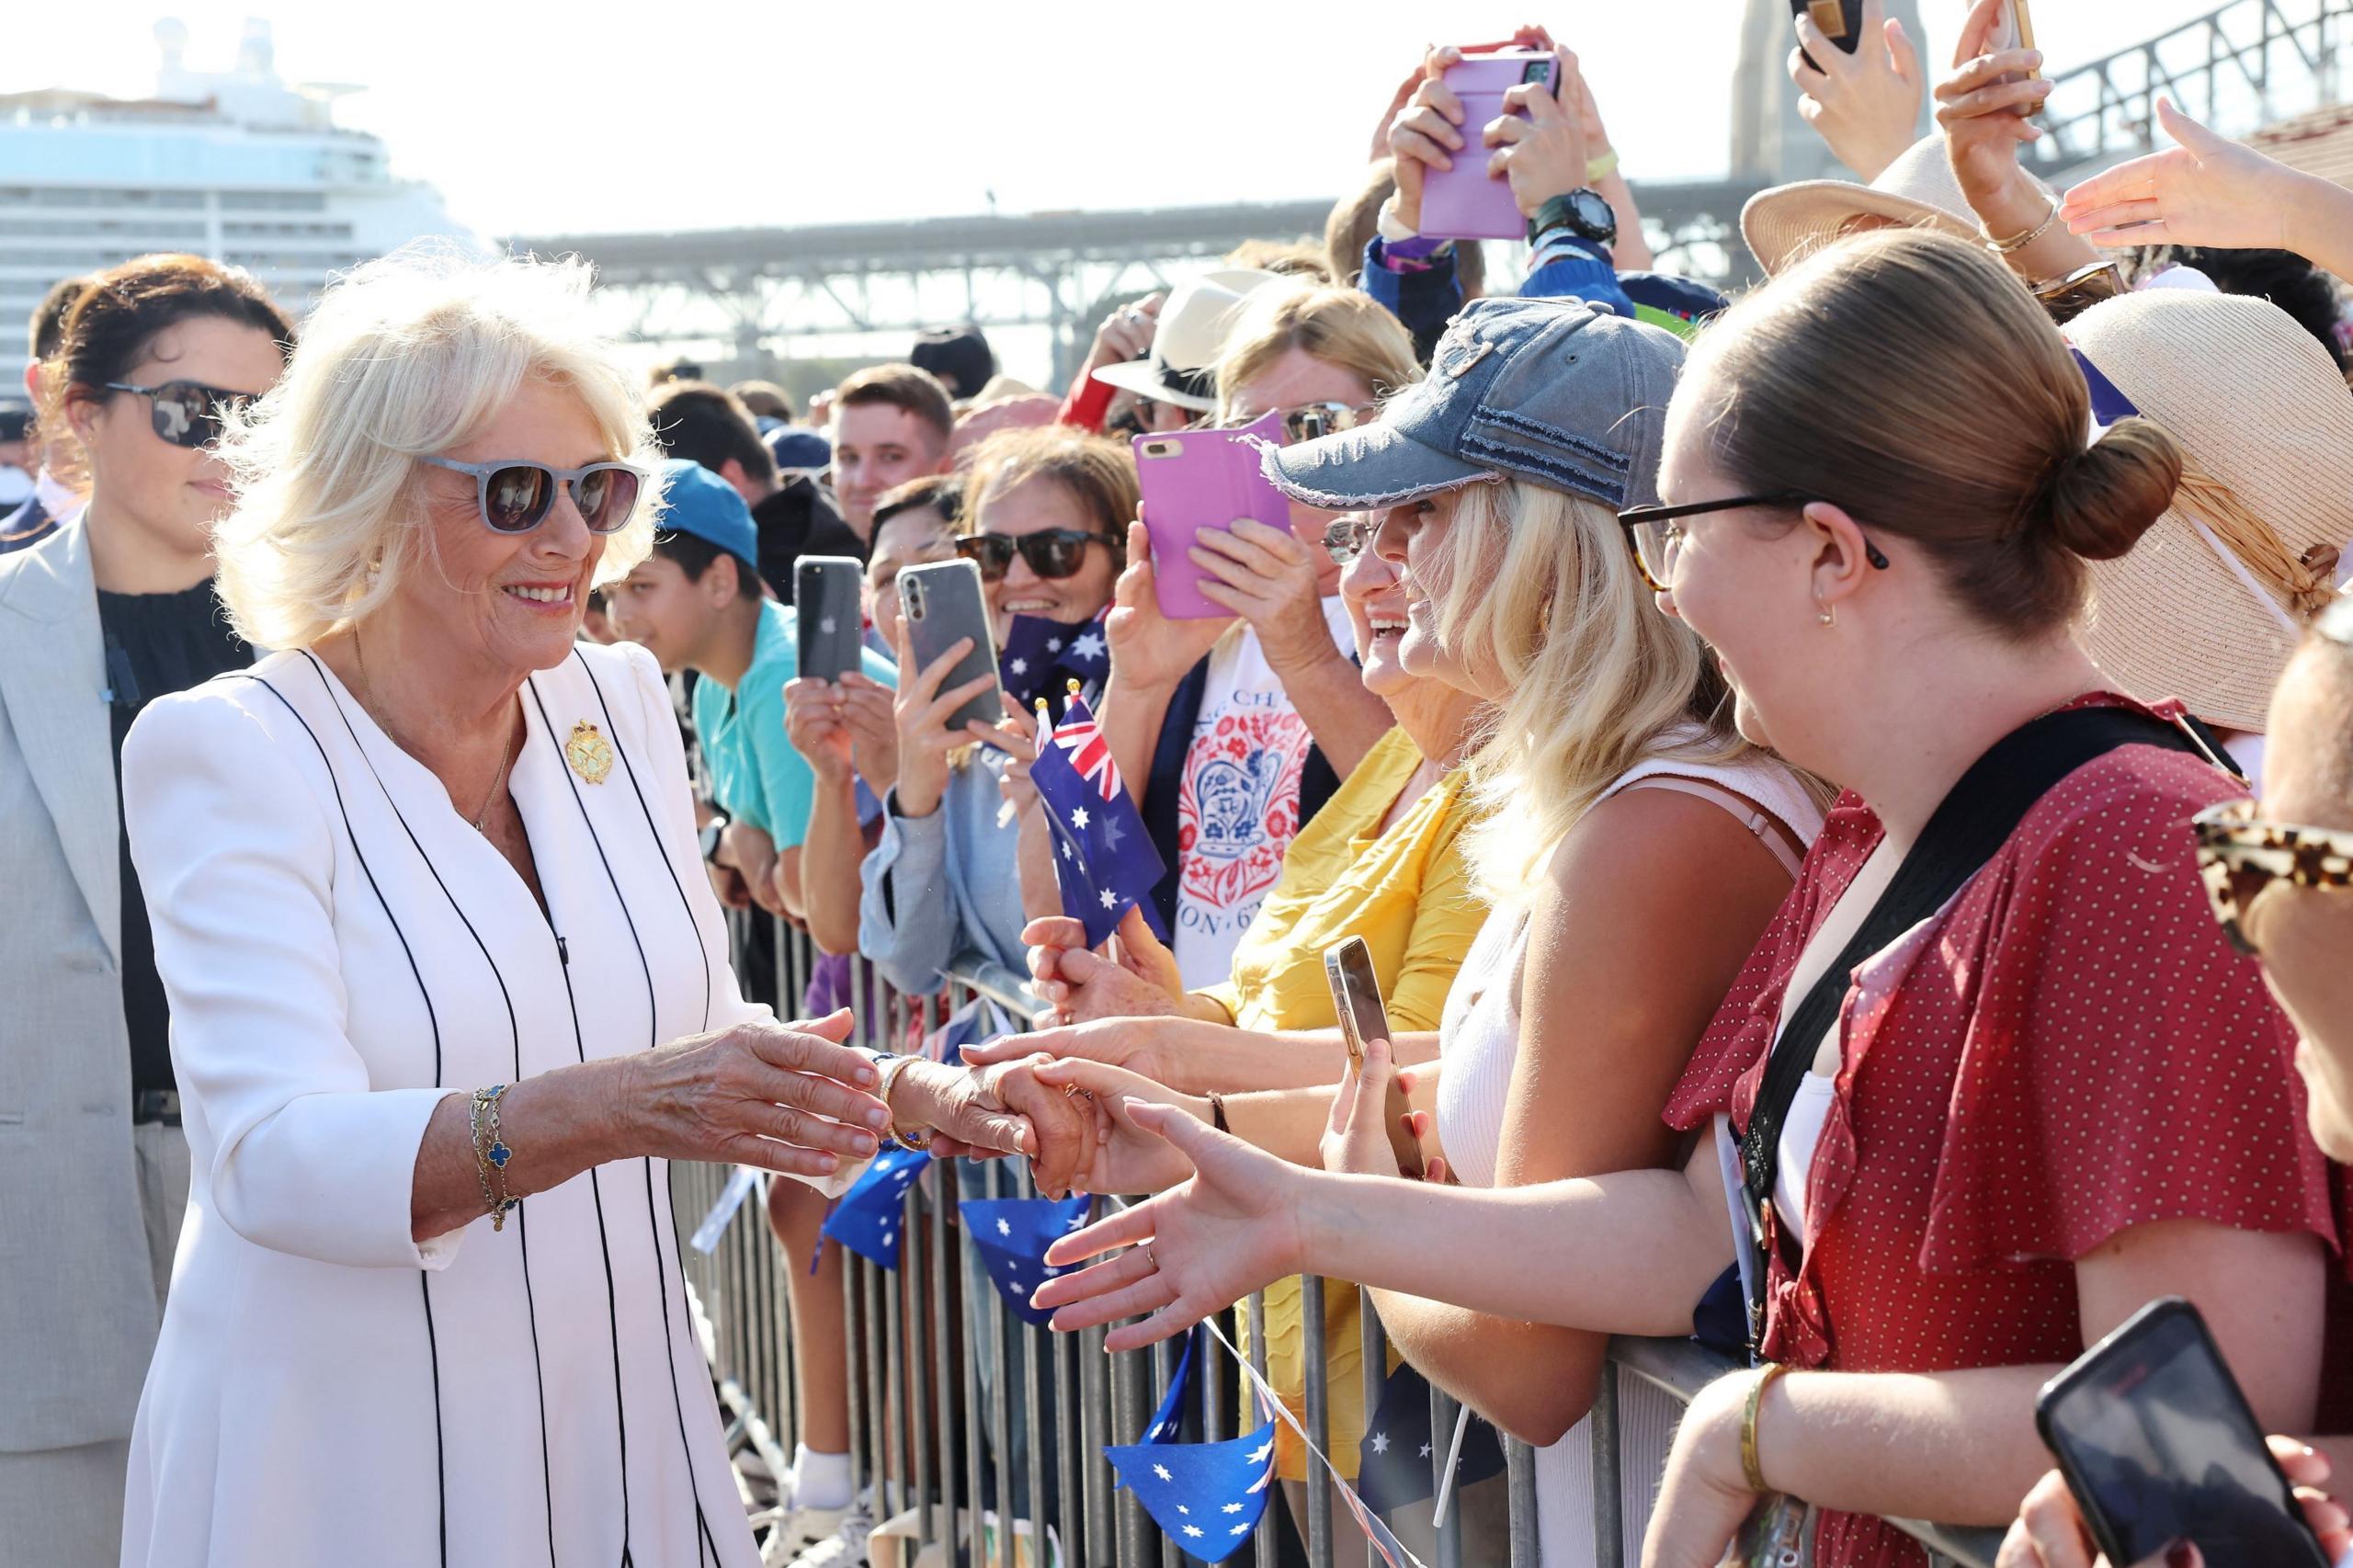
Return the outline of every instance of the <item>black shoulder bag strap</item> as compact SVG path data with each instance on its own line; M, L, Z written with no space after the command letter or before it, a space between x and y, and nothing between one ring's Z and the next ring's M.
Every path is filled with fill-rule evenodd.
M2044 715L2009 733L1983 755L1947 792L1885 890L1856 931L1789 1015L1774 1045L1740 1146L1744 1206L1759 1256L1749 1316L1752 1349L1761 1338L1767 1258L1764 1214L1773 1199L1782 1127L1822 1040L1837 1021L1855 968L1939 909L1995 855L2033 805L2065 777L2105 753L2129 744L2150 744L2188 753L2234 773L2218 743L2191 724L2177 725L2131 709L2109 707L2078 709Z

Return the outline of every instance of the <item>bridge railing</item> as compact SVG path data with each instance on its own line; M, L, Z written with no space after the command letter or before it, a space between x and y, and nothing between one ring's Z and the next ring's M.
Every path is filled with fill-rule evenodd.
M844 1273L853 1471L887 1532L872 1545L874 1568L1176 1568L1184 1560L1128 1490L1116 1489L1105 1445L1139 1442L1174 1371L1174 1344L1107 1357L1102 1328L1060 1335L1022 1322L1006 1307L955 1218L957 1198L1034 1196L1026 1165L1010 1161L938 1163L904 1198L901 1267L891 1271L847 1253ZM708 1254L688 1246L680 1253L741 1472L785 1474L798 1419L787 1259L756 1201L747 1201ZM1629 1447L1618 1418L1620 1390L1640 1381L1683 1401L1734 1366L1690 1341L1615 1341L1592 1414L1595 1562L1632 1564L1641 1553L1619 1506ZM1504 1494L1467 1540L1464 1504L1439 1527L1421 1517L1388 1520L1427 1568L1459 1568L1466 1562L1540 1568L1534 1452L1506 1437ZM867 999L856 1040L906 1051L980 992L959 981L942 997L908 999L892 993L861 960L852 961L851 995ZM1241 1376L1222 1352L1201 1358L1183 1421L1187 1441L1239 1436ZM1335 1519L1330 1491L1307 1487L1303 1542L1311 1568L1381 1560L1353 1524ZM1329 1399L1323 1291L1357 1287L1302 1279L1306 1428L1322 1432ZM680 1235L689 1234L720 1199L733 1176L725 1166L675 1165L672 1187ZM1928 1547L1938 1567L1987 1568L1995 1536L1896 1522ZM779 1014L794 1017L814 959L801 937L776 926ZM1365 1411L1376 1409L1386 1359L1379 1319L1363 1299ZM1222 1332L1248 1324L1250 1360L1265 1374L1265 1298L1256 1294L1234 1309ZM1273 1568L1278 1551L1277 1497L1241 1562ZM1431 1433L1452 1433L1458 1405L1433 1388ZM1020 1026L1028 998L993 997ZM1443 1475L1447 1443L1433 1440L1433 1484Z

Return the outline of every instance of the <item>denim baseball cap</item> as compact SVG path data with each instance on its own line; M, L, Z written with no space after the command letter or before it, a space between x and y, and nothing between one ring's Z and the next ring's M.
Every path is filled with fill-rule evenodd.
M1454 319L1435 348L1428 376L1385 403L1379 421L1264 453L1264 472L1279 489L1296 500L1336 512L1383 508L1483 480L1509 476L1593 499L1614 509L1654 502L1665 414L1685 354L1682 342L1667 330L1594 309L1570 298L1474 300Z
M748 506L731 483L692 460L665 459L658 466L657 477L663 486L663 507L658 525L662 531L692 535L749 563L758 560L757 531Z

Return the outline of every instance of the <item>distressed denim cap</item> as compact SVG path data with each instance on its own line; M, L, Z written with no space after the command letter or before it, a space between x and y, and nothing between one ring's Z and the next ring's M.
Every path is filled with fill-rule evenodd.
M1479 481L1510 477L1588 498L1616 510L1655 502L1665 415L1685 354L1675 334L1563 298L1474 300L1454 319L1436 347L1427 377L1384 403L1380 420L1302 443L1264 449L1263 469L1277 488L1295 500L1334 512L1382 509Z

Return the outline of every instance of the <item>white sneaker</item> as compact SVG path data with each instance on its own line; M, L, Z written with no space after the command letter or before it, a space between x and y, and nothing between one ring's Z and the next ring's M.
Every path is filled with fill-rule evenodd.
M837 1528L790 1561L790 1568L865 1568L869 1562L867 1543L876 1526L869 1494L861 1495L853 1507L835 1517L839 1519Z
M753 1514L751 1521L756 1533L766 1528L760 1553L763 1568L783 1568L795 1562L812 1547L835 1536L842 1529L851 1512L847 1509L823 1509L794 1507L790 1504Z

